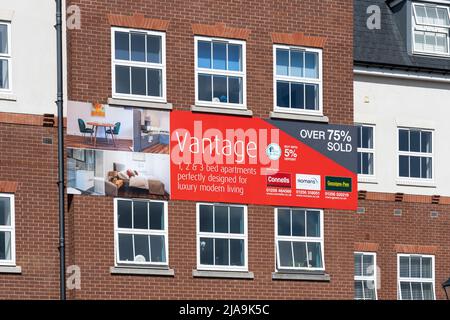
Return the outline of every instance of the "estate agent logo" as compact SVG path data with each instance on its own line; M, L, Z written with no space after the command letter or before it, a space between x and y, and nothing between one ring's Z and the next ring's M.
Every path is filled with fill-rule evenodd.
M325 178L325 189L328 191L352 192L352 180L351 178L339 177L332 177L328 176L326 177Z
M291 174L287 173L278 173L276 174L267 176L267 186L271 187L290 188L291 188L292 184L291 179Z
M272 143L267 147L266 152L267 155L270 160L277 161L281 156L281 150L280 146L276 143Z
M321 189L321 177L322 176L318 175L297 174L296 175L296 189L299 190L309 190L320 191Z

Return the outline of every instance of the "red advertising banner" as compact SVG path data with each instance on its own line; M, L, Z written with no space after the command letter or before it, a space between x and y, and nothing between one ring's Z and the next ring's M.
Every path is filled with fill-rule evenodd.
M172 111L170 118L170 141L171 199L197 201L319 208L329 208L347 210L357 210L357 173L356 131L355 127L306 123L302 122L201 114L182 111Z

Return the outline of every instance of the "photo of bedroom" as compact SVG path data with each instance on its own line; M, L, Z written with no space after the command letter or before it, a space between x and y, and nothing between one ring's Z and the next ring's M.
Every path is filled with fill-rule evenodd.
M67 132L66 142L68 147L94 149L125 151L133 151L133 110L120 107L113 107L106 105L81 102L68 101Z
M68 186L67 190L68 194L91 195L104 195L113 197L140 198L145 198L163 200L169 200L170 192L170 176L169 155L161 154L139 153L116 151L86 149L68 148L67 155L68 181Z
M133 116L134 131L133 138L133 151L146 153L169 154L169 141L170 119L170 113L166 111L162 111L138 109L133 109Z

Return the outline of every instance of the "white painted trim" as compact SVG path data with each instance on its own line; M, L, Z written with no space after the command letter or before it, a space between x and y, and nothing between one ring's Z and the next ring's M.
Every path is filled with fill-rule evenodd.
M325 271L324 238L324 211L320 209L302 208L284 208L280 207L275 209L275 228L274 232L275 240L275 253L276 257L275 262L275 272L292 271ZM306 237L306 232L304 237L294 236L278 236L278 209L297 210L314 211L319 212L320 226L320 237ZM280 267L280 257L278 253L278 241L309 242L320 243L321 247L322 268L316 268L310 267L306 268L290 267ZM305 212L305 232L307 228L306 223L306 218L307 216ZM292 211L291 216L292 218ZM292 222L291 227L292 229Z
M360 126L364 127L368 127L372 128L372 135L373 147L371 148L357 148L357 152L360 153L371 153L373 157L373 174L359 174L358 172L358 182L361 181L376 181L376 166L377 168L376 161L377 157L376 156L376 125L374 124L362 123L355 123L355 125L360 131ZM361 166L362 168L362 163Z
M202 107L213 107L231 109L247 110L247 79L246 56L246 41L240 40L221 38L198 36L194 36L194 60L195 92L195 105ZM230 103L221 103L198 100L198 73L213 75L233 76L242 78L242 104ZM235 71L212 69L212 64L210 69L198 67L198 41L212 42L217 41L240 45L242 49L242 71ZM211 46L211 63L213 63L213 58L212 53L213 49ZM213 86L211 84L211 90L213 90Z
M197 270L216 271L235 271L248 272L248 227L247 206L245 205L234 204L218 203L208 203L200 202L196 204L196 236L197 266ZM244 257L244 266L235 266L207 265L201 264L200 259L200 237L212 238L231 239L235 239L244 240L244 248L245 252ZM217 205L232 207L239 207L243 208L244 220L244 234L219 233L211 232L213 233L200 232L200 205L212 206ZM214 208L213 210L213 226L214 224Z
M386 70L381 68L368 68L354 67L354 74L357 75L376 76L392 78L411 80L428 81L447 83L450 83L450 76L438 76L440 75L431 76L427 73L411 72L406 72L399 70L394 71L390 70ZM354 81L358 81L357 79Z
M4 9L0 9L0 20L2 21L6 21L11 22L13 19L15 11L13 10Z
M322 116L323 114L323 50L315 48L301 47L273 44L273 98L274 112L287 113ZM318 54L318 69L319 75L318 79L304 78L289 76L280 76L276 74L276 69L277 65L276 58L276 53L277 49L281 49L290 50L292 49L316 53ZM319 93L318 110L296 109L281 107L277 106L277 80L288 82L290 83L293 82L309 84L317 84L319 89Z
M112 98L121 99L140 101L158 102L163 103L167 102L166 54L166 33L157 31L148 30L117 27L111 27L111 76ZM132 33L133 32L144 33L147 35L161 36L161 64L154 63L119 60L115 59L115 31ZM156 69L161 70L161 75L162 79L161 84L161 97L153 96L135 95L131 94L131 74L130 77L130 94L124 94L116 93L115 72L115 65L134 67L132 66L150 69ZM130 58L131 60L131 36L130 39ZM148 85L146 82L146 91ZM146 79L147 77L147 70L146 72ZM147 47L147 41L145 43ZM145 52L146 56L147 52Z
M402 301L402 296L400 283L403 282L414 282L427 283L431 283L433 288L433 294L434 300L436 300L435 275L435 256L433 255L411 254L397 254L397 281L398 299ZM402 257L407 257L409 258L414 257L427 258L431 258L432 264L432 277L431 279L427 278L416 278L404 277L400 277L400 258ZM422 296L423 294L423 289L422 291ZM422 266L422 262L421 260L421 264Z
M378 295L377 291L379 283L378 284L377 261L377 256L376 252L362 252L358 251L353 253L355 254L353 255L360 254L369 256L373 256L373 275L371 276L358 276L354 275L354 281L374 281L375 291L375 300L378 300ZM364 289L363 292L363 300L365 300L364 293Z
M8 88L6 89L0 89L0 94L5 95L12 95L13 93L13 76L12 53L13 52L12 47L12 23L9 21L0 21L0 24L6 25L7 27L7 35L8 39L7 40L8 52L4 54L0 54L0 59L5 60L7 60L8 64Z
M15 229L15 196L14 194L10 194L0 193L0 197L3 198L8 198L10 201L10 226L0 226L0 231L4 231L12 233L11 234L11 240L10 238L11 246L11 259L9 260L0 260L0 266L7 266L11 267L16 266L16 243L15 238L16 240Z
M134 199L118 198L114 198L114 259L116 267L126 266L133 267L140 266L155 267L167 267L169 264L169 257L168 234L168 202L164 201L144 199ZM163 203L164 207L164 230L160 230L128 229L118 228L118 201L128 201L133 203L135 201L150 202ZM141 262L137 263L132 261L119 261L119 248L118 235L122 233L137 235L163 235L165 240L165 249L166 261L165 263L157 262ZM132 219L134 219L133 211L135 211L132 204Z

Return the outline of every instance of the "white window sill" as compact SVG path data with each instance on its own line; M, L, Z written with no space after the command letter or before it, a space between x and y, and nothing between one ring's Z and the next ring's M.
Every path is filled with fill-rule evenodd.
M0 100L9 101L17 101L17 96L13 95L15 94L10 93L0 92Z
M272 279L275 280L283 280L304 281L318 281L329 282L330 280L330 275L325 273L326 272L318 271L280 271L276 272L272 272Z
M329 122L329 118L327 116L311 114L297 113L292 113L276 111L272 111L271 113L270 111L270 117L275 119L292 120L308 121L315 122L327 123Z
M236 115L243 116L247 116L251 117L254 113L252 111L244 108L238 108L224 107L193 105L191 107L191 111L195 112L214 113L219 114Z
M156 268L134 267L131 266L127 267L119 266L121 267L110 267L110 272L111 274L120 275L137 275L158 276L162 276L173 277L175 273L173 269Z
M373 184L378 184L376 177L364 176L362 176L358 175L358 183Z
M397 179L396 184L399 186L404 186L421 187L432 188L436 188L436 184L434 181L430 181L412 180L407 180Z
M129 107L137 107L153 109L172 110L173 108L172 104L164 102L156 102L140 100L131 100L115 98L108 98L108 102L107 100L108 105L112 106Z
M0 274L21 274L22 272L22 270L20 266L0 266Z
M239 279L250 279L250 280L254 279L254 275L253 272L230 271L217 271L197 270L193 270L192 273L193 277L198 278L218 278Z

